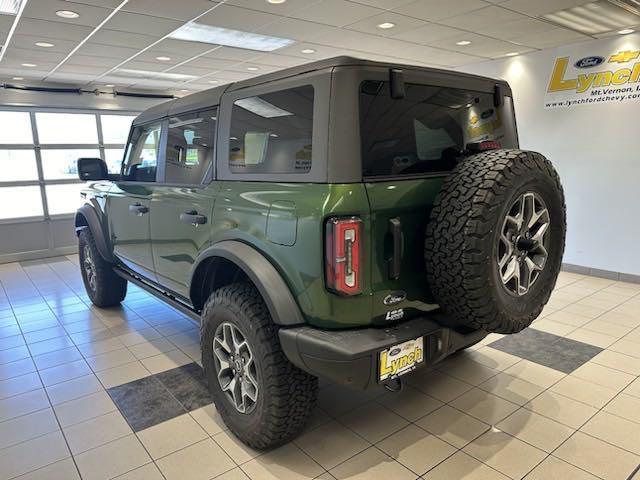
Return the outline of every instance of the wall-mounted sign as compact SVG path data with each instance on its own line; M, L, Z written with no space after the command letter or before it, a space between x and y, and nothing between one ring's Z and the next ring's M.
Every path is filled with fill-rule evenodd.
M608 104L640 100L640 50L621 50L602 55L577 56L573 58L567 56L556 58L549 81L545 98L545 108L563 108L581 105Z

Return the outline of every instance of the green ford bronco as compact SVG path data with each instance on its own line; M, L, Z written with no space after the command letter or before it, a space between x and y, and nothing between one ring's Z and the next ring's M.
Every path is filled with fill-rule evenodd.
M90 300L99 307L115 306L125 298L128 281L148 291L200 323L202 362L216 407L227 425L243 442L255 448L268 448L288 441L299 432L313 411L319 378L362 389L382 384L398 390L402 376L482 340L488 332L515 333L530 325L548 300L559 272L565 241L565 202L559 178L551 163L538 153L519 150L511 89L506 82L457 72L339 57L293 68L204 91L150 108L134 120L120 172L111 174L101 159L78 159L79 177L90 182L82 194L86 201L76 214L81 271Z

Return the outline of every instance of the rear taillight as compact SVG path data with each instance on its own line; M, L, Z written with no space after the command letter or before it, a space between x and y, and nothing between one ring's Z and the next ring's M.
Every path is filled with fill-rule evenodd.
M326 280L327 288L341 294L348 295L355 295L361 292L362 285L361 272L362 264L361 260L362 254L362 220L356 217L334 218L328 220L326 226Z

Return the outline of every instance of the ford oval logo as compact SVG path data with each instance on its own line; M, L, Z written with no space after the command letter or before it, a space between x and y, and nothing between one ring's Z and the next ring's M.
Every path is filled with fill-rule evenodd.
M589 68L597 66L603 63L605 59L600 56L589 56L591 57L586 57L579 60L573 65L577 68Z
M389 354L391 355L389 356L394 356L398 355L401 351L401 349L399 348L395 348L391 350Z
M391 306L389 305L394 305L403 301L406 299L406 293L402 291L397 291L399 292L393 292L385 297L383 301L384 305Z

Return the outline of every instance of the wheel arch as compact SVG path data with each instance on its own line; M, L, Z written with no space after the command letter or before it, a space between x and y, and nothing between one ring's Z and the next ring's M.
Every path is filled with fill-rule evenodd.
M293 295L285 281L277 270L262 253L240 241L226 240L215 244L203 251L196 260L192 269L190 289L190 298L195 310L201 310L209 295L215 289L238 280L238 277L245 276L254 284L260 293L275 323L284 326L300 325L306 323Z
M96 211L91 205L85 204L77 210L74 220L76 235L79 235L81 231L88 228L91 232L95 240L99 252L103 259L109 262L113 263L113 257L108 237Z

